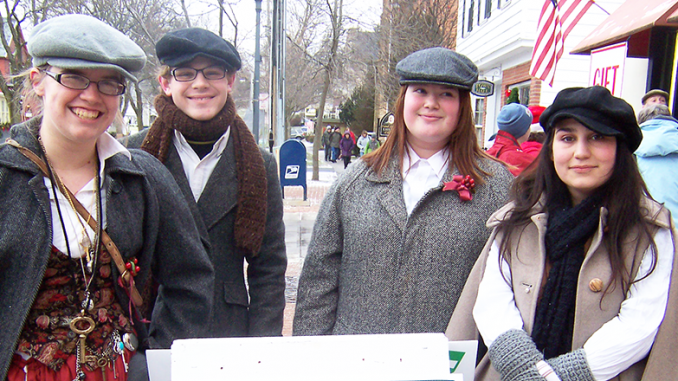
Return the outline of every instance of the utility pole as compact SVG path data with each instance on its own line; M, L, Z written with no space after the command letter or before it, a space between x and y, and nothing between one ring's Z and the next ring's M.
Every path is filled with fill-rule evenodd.
M271 127L270 138L281 144L284 137L285 120L284 109L285 69L285 38L286 34L285 17L285 0L273 0L273 13L271 33L271 63L270 67L271 89Z
M255 53L253 89L253 134L257 145L259 145L259 126L260 108L259 104L260 90L260 64L261 60L260 49L260 19L262 0L255 0L256 6L256 18L255 41Z

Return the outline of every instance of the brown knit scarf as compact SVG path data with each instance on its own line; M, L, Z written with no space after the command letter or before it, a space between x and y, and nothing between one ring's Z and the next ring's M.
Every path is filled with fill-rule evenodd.
M171 97L159 94L154 101L158 117L153 124L142 144L141 149L151 154L164 163L172 140L174 129L179 130L188 140L201 141L217 140L231 126L230 139L233 139L238 183L238 205L234 229L234 234L237 247L257 256L261 247L265 228L267 209L267 176L262 155L251 133L245 123L237 114L234 102L230 94L223 109L210 121L198 121L189 117L174 105Z

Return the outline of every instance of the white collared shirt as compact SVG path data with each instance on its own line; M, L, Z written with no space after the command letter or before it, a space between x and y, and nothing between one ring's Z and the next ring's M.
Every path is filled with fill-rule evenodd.
M184 170L193 195L197 203L204 189L228 142L230 134L230 128L228 128L224 134L215 142L212 151L201 159L199 157L180 132L175 129L175 139L173 139L174 145L181 159Z
M421 158L408 144L406 148L409 154L404 156L403 161L402 173L403 181L403 191L404 199L408 215L410 215L416 205L429 190L439 185L448 167L449 159L449 151L445 149L439 151L427 159Z
M95 234L83 218L78 215L64 195L57 189L57 197L69 243L67 247L65 238L55 199L51 181L48 177L44 177L44 182L49 193L52 217L52 244L64 254L68 254L69 247L72 258L82 257L85 253L85 248L93 244ZM97 151L100 164L100 192L102 199L102 226L106 227L106 213L104 173L106 159L120 153L124 155L131 160L131 154L126 148L108 133L103 133L97 141ZM97 205L95 194L95 178L93 178L74 194L76 198L88 211L95 220L97 215ZM87 238L90 241L88 245Z

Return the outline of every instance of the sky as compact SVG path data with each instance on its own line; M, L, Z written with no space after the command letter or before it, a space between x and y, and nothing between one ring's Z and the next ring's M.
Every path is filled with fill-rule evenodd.
M344 0L343 8L344 14L348 20L350 27L359 27L365 30L373 30L375 25L379 24L383 0ZM240 0L234 7L238 18L239 26L239 34L238 39L243 40L239 45L239 50L247 51L250 55L254 53L255 28L256 24L256 4L254 0ZM210 9L217 9L214 5L216 1L201 0L192 2L189 0L187 3L189 14L194 15L198 15ZM196 21L203 26L207 23L212 26L209 28L217 33L218 24L216 10ZM272 4L270 0L263 0L261 19L262 25L267 22L265 13L269 8L272 12ZM227 39L232 39L233 32L224 30L224 37Z

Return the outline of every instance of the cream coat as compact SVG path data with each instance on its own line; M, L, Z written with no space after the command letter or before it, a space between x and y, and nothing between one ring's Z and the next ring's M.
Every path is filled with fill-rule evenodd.
M607 293L591 291L589 281L597 278L604 281L603 290L607 287L611 272L607 249L602 243L603 233L606 223L607 210L603 208L598 229L594 235L580 271L577 296L572 350L581 348L591 335L607 322L617 315L627 292L619 287L611 287ZM517 260L512 260L511 269L515 301L524 322L524 329L531 335L537 303L541 290L545 264L544 236L546 231L547 215L543 213L536 213L531 217L532 221L522 232L518 231L512 241L511 251L518 254ZM678 262L675 258L676 250L674 242L674 259L670 293L666 312L651 351L647 358L635 364L614 379L622 381L641 380L678 380L678 363L674 358L678 344ZM490 247L495 240L501 242L502 234L494 230L469 277L447 329L446 334L450 340L476 340L479 336L472 314L479 285L483 275ZM643 206L647 211L647 220L652 233L659 228L672 228L672 238L677 236L667 210L649 199L644 199ZM649 242L636 240L629 243L624 249L627 268L632 268L632 277L636 274L641 259ZM491 365L488 356L484 356L476 368L476 380L500 380L499 375ZM494 214L488 221L488 226L494 229L511 211L513 204L508 204Z

